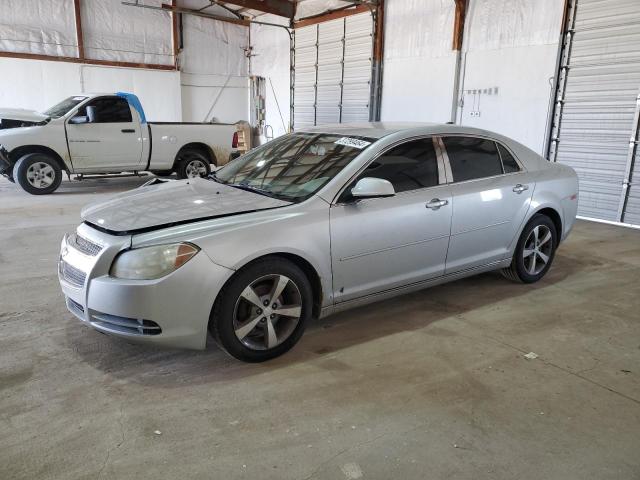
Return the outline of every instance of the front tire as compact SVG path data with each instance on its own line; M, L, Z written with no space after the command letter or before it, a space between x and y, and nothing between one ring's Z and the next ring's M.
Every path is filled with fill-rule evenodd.
M248 362L261 362L280 356L292 348L299 340L312 313L313 298L311 286L305 274L293 263L281 258L273 257L259 260L238 272L221 291L212 312L209 324L209 330L220 347L236 359Z
M179 152L177 159L177 165L176 172L179 179L195 178L197 177L206 178L210 173L210 158L200 150L192 148L185 148Z
M558 243L557 231L554 223L549 217L536 213L526 225L518 241L510 267L502 269L502 274L511 281L522 283L533 283L539 281L548 271L553 261Z
M50 155L43 153L32 153L24 156L19 159L14 166L12 175L15 181L28 193L35 195L49 194L53 192L60 186L62 179L62 171L56 159Z

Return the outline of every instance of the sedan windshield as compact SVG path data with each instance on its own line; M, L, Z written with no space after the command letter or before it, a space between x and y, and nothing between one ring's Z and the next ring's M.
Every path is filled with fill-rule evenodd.
M238 158L215 172L214 179L220 182L266 195L296 202L304 200L315 193L336 175L368 146L376 140L362 137L347 137L331 134L303 133L295 133L278 138Z
M76 106L87 98L83 96L73 96L66 99L43 112L46 115L53 118L58 118L63 116Z

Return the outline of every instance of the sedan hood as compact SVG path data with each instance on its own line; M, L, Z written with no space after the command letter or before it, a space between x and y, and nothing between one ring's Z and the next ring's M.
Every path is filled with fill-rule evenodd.
M91 204L83 209L81 215L83 220L102 230L117 234L125 234L138 233L201 220L233 215L286 206L292 203L204 179L197 178L180 181L168 181L153 185L144 186L116 196L105 202Z
M42 113L32 110L20 109L2 108L0 111L0 119L15 120L19 121L36 122L41 122L49 118L48 116Z

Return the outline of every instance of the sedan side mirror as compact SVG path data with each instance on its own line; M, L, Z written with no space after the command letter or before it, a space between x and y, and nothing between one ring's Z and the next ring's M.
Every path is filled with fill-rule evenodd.
M366 177L359 180L351 191L352 197L359 199L366 198L389 197L395 195L395 190L392 184L388 180L371 177Z

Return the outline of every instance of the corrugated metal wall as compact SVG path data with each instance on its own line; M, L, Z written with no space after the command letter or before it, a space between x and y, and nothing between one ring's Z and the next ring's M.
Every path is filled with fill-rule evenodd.
M364 13L296 29L295 36L294 127L298 129L305 126L369 120L369 106L371 90L373 22L370 13Z
M580 181L579 215L594 218L640 225L640 172L636 161L634 181L631 176L637 156L637 137L640 84L640 0L572 0L568 32L566 36L559 80L559 87L551 136L550 159L570 165L577 171Z

